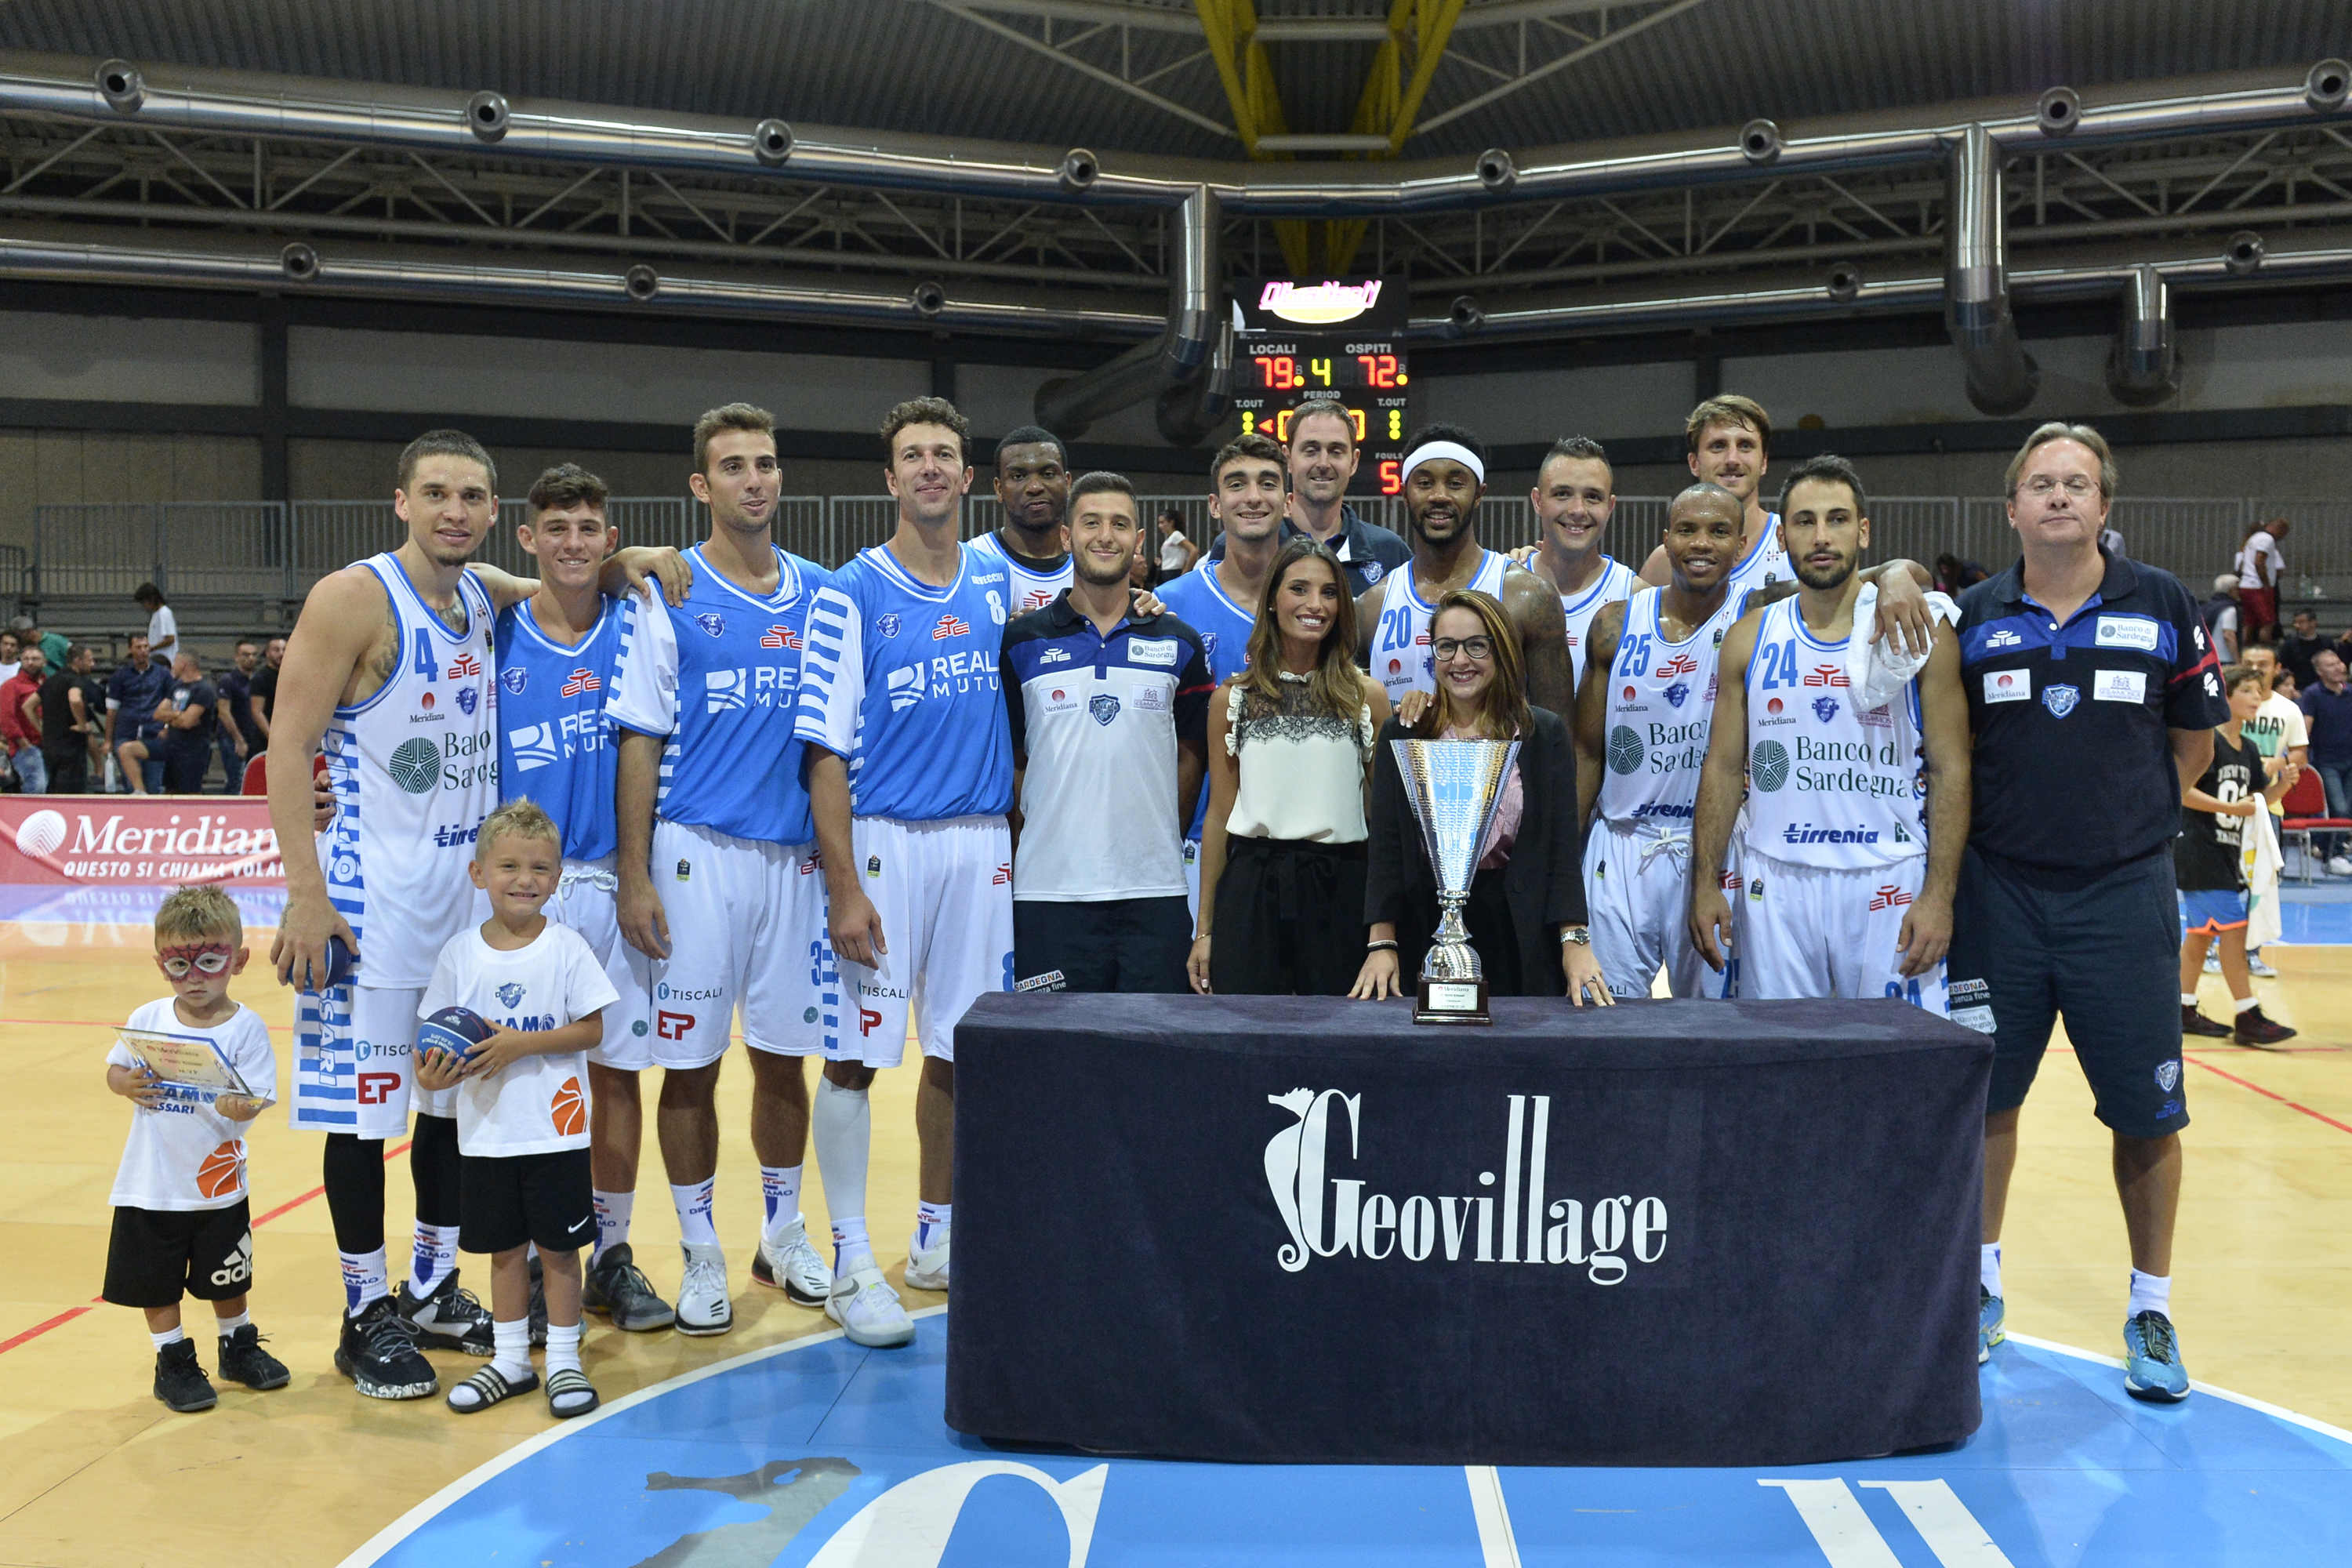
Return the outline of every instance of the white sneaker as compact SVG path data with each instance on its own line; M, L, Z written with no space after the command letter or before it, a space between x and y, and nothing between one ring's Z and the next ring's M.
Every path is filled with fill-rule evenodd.
M2207 974L2219 974L2221 970L2217 953L2209 950L2202 965L2202 972Z
M2338 855L2328 859L2326 863L2326 869L2331 875L2341 877L2352 877L2352 857Z
M803 1306L817 1306L826 1301L833 1285L832 1270L808 1239L805 1216L800 1216L761 1238L754 1279L783 1289L790 1300Z
M2278 972L2259 955L2259 952L2250 952L2247 956L2250 975L2260 978L2278 978Z
M733 1323L723 1247L716 1244L681 1244L685 1264L676 1306L675 1331L689 1335L717 1335L730 1332Z
M915 1325L869 1255L858 1266L835 1275L825 1305L826 1315L841 1325L846 1337L854 1343L871 1348L893 1348L909 1343L915 1336Z
M908 1260L904 1278L908 1289L946 1293L950 1287L950 1232L942 1229L934 1247L918 1249L913 1247L911 1239Z

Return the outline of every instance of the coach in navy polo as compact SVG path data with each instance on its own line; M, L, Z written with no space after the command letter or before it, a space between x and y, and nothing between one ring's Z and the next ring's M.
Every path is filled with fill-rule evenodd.
M1174 616L1131 614L1127 574L1143 542L1133 486L1120 475L1093 472L1071 487L1068 516L1074 583L1047 606L1014 619L1005 629L1001 670L1017 770L1013 893L1015 985L1096 992L1187 993L1192 927L1182 859L1182 841L1205 771L1206 707L1213 687L1199 633Z
M2022 547L2020 563L1961 595L1961 662L1975 738L1971 837L1964 856L1948 973L1951 1017L1995 1037L1986 1127L1980 1360L2004 1337L1999 1239L2016 1147L2019 1113L2059 1016L2114 1139L2113 1164L2134 1261L2125 1330L2127 1392L2145 1400L2179 1401L2189 1389L2168 1310L2172 1241L2182 1173L2179 1131L2187 1125L2176 973L2179 928L2171 853L2183 792L2210 761L2213 727L2228 716L2214 656L2192 596L2172 574L2099 548L2116 476L2106 442L2091 427L2056 423L2038 427L2008 468L2008 514Z

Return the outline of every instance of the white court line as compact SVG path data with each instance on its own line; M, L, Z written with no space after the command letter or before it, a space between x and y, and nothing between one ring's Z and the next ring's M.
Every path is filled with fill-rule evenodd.
M1485 1568L1523 1568L1496 1467L1466 1466L1465 1469Z
M2192 1391L2240 1405L2352 1446L2352 1432L2251 1396L2237 1394L2200 1381L2192 1381ZM2032 1336L2009 1331L2005 1338L2037 1348L2121 1370L2125 1367L2123 1360Z

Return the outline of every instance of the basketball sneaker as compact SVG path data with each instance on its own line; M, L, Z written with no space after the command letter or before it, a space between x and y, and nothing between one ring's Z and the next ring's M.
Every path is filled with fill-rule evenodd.
M346 1315L334 1361L337 1370L353 1380L359 1393L367 1397L395 1400L427 1397L438 1392L437 1374L417 1348L417 1330L389 1296L372 1300L356 1318Z
M2257 1005L2237 1014L2233 1035L2234 1044L2260 1048L2273 1048L2297 1036L2298 1031L2269 1019Z
M855 1343L870 1348L893 1348L909 1343L915 1336L915 1324L870 1257L866 1254L860 1264L844 1273L836 1270L825 1305L826 1314L842 1327L845 1337Z
M951 1232L941 1228L937 1242L929 1247L916 1248L910 1239L908 1261L904 1276L906 1285L911 1289L947 1293L950 1286L950 1249Z
M800 1216L761 1239L751 1271L753 1281L770 1288L782 1288L790 1300L802 1306L820 1306L827 1300L833 1283L832 1272L807 1237L805 1216Z
M263 1342L255 1326L248 1322L229 1334L219 1336L218 1370L224 1378L263 1392L284 1386L290 1379L290 1372L282 1363L260 1347Z
M2150 1309L2129 1318L2124 1331L2127 1393L2138 1399L2173 1404L2187 1399L2191 1388L2181 1359L2176 1331L2166 1314Z
M634 1263L630 1245L623 1241L610 1247L590 1266L583 1282L583 1303L587 1310L608 1315L615 1328L627 1331L650 1331L672 1326L677 1318L675 1310L656 1293L646 1276Z
M2279 978L2278 972L2261 956L2259 950L2250 950L2247 955L2250 974L2257 978Z
M690 1335L717 1335L730 1332L733 1323L723 1249L717 1244L681 1244L684 1264L679 1295L673 1320L677 1332Z
M157 1351L152 1393L156 1398L176 1413L194 1413L213 1408L217 1404L217 1394L198 1363L194 1342L184 1339Z
M453 1268L428 1295L420 1299L413 1293L409 1281L403 1281L398 1289L396 1310L414 1329L417 1341L426 1347L459 1351L471 1355L488 1357L496 1352L492 1315L471 1292L458 1287L459 1269Z
M1993 1295L1980 1284L1980 1296L1979 1356L1979 1365L1989 1363L1993 1347L2005 1341L2005 1298Z
M2231 1026L2206 1017L2197 1006L2183 1004L2181 1014L2181 1025L2183 1035L2218 1038L2230 1037L2232 1032Z

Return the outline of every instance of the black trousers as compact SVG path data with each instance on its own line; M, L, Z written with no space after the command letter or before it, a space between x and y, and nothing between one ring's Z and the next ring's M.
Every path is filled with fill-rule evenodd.
M1364 962L1365 847L1228 837L1225 866L1213 895L1210 985L1219 994L1346 995Z
M1559 995L1565 991L1558 971L1553 972L1550 986L1526 987L1517 930L1503 887L1504 869L1496 868L1475 872L1462 918L1487 980L1490 996L1531 994ZM1399 928L1400 984L1411 994L1414 990L1441 914L1434 893L1417 901L1411 922Z
M54 749L45 745L41 750L47 770L49 794L88 793L89 786L89 752L79 736L72 736L68 746Z
M1092 901L1017 900L1013 903L1015 985L1058 973L1062 979L1045 987L1076 992L1180 994L1191 992L1186 967L1193 928L1186 899L1181 895Z

